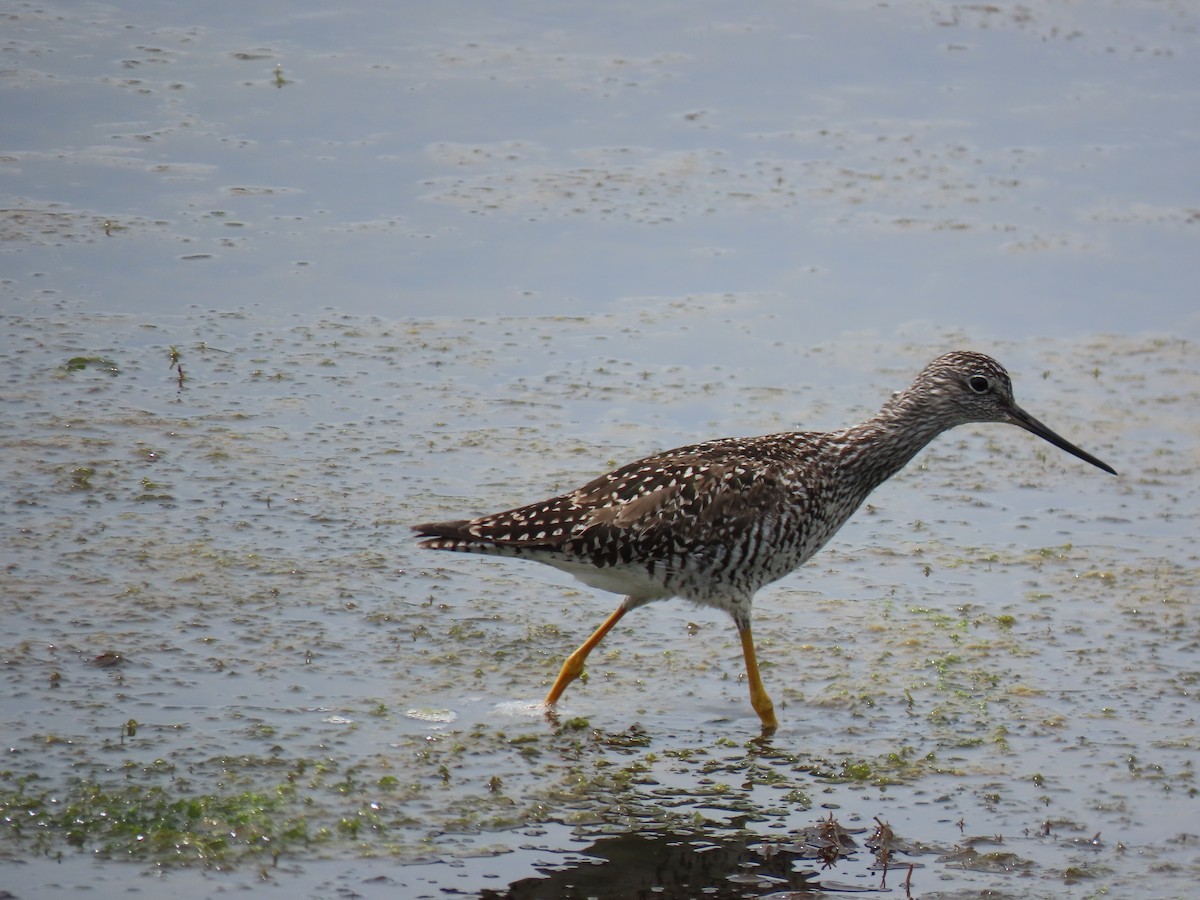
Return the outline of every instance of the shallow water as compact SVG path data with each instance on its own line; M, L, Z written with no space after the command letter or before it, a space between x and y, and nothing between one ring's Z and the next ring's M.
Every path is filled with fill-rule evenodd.
M204 6L10 7L6 37L2 319L3 589L0 885L18 896L113 896L156 886L197 898L242 887L310 896L496 896L769 895L813 886L932 896L1189 896L1196 876L1196 696L1197 329L1192 184L1195 18L1188 7L1031 5L1013 13L951 4L742 8L714 2L700 16L669 4L569 14L529 3L503 19L468 3L400 15L389 6L327 13L292 4L235 16ZM1023 406L1122 473L1115 480L1015 429L981 425L946 434L892 480L805 570L760 593L754 630L782 729L764 744L746 698L736 634L723 616L674 601L637 611L603 644L551 723L535 708L563 658L617 602L538 566L416 550L407 526L536 500L644 453L717 435L838 426L870 413L930 358L953 345L988 350L1009 365ZM821 838L831 815L848 838Z
M14 410L3 437L10 468L5 571L7 785L48 801L76 802L82 786L167 796L264 794L306 829L301 847L285 841L276 880L307 883L349 853L408 863L507 851L485 870L505 880L600 834L690 834L781 839L833 812L843 827L871 828L876 815L920 851L920 890L993 883L957 861L968 839L1001 835L1025 876L1057 890L1069 871L1122 884L1154 859L1185 862L1193 814L1195 574L1183 536L1195 508L1194 458L1180 404L1200 389L1194 344L1111 338L1045 344L1043 354L1103 368L1064 401L1062 376L1017 378L1027 405L1125 471L1115 480L1042 448L1014 429L975 427L946 437L894 480L807 570L760 595L755 631L784 727L765 747L757 745L733 630L719 614L672 603L643 610L596 653L588 683L570 689L557 728L532 709L563 656L612 605L560 576L505 562L436 556L412 548L405 525L440 514L497 507L593 474L615 442L644 451L672 419L674 382L704 374L659 367L634 379L607 360L611 320L521 319L524 337L577 348L567 372L533 378L501 351L515 322L381 322L342 315L269 331L247 317L205 315L161 329L79 311L5 322L21 349L5 358ZM151 853L96 826L82 848L150 861L208 855L186 845ZM49 822L40 822L9 850L75 854ZM628 426L618 434L602 420L608 395L633 387ZM858 359L908 355L913 368L932 350L859 343ZM755 398L764 426L798 402L790 391ZM530 845L523 828L574 825L578 837ZM712 381L712 407L738 410L740 383ZM257 846L235 842L218 858L252 867ZM834 385L826 402L850 408L863 389ZM120 370L62 365L87 350ZM162 348L174 344L187 377L181 389ZM507 403L458 389L472 375ZM876 877L862 853L845 863L859 880ZM185 893L210 883L170 870ZM799 368L827 355L814 347Z

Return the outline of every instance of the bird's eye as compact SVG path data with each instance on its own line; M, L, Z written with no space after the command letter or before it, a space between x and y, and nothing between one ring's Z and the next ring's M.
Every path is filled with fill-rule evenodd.
M982 375L973 375L968 380L968 385L972 391L979 394L983 394L989 392L991 384L988 378Z

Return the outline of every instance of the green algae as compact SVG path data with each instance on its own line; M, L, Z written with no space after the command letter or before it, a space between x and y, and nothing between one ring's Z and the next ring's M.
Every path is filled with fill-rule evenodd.
M62 365L62 369L65 373L69 374L91 369L113 376L119 375L121 371L120 366L112 360L106 357L94 355L71 357Z
M28 846L35 853L53 855L65 852L62 844L101 855L148 862L217 865L230 864L265 855L273 859L311 844L305 819L286 815L285 785L274 794L254 791L223 795L181 794L162 786L106 786L92 782L79 782L62 791L37 789L25 779L14 784L10 776L0 781L0 818L7 840Z

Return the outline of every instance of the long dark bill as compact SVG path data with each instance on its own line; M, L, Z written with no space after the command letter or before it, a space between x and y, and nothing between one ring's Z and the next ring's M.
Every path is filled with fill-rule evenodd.
M1090 454L1074 445L1063 438L1019 407L1013 405L1010 411L1010 422L1040 437L1061 449L1111 474L1117 475L1116 471L1111 467Z

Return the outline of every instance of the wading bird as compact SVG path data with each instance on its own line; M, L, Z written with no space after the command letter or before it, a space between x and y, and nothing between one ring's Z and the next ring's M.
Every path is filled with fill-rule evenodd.
M530 559L566 571L591 586L625 596L617 608L566 660L544 703L552 709L568 685L582 673L587 656L626 613L650 602L676 596L730 613L740 636L751 700L766 735L778 728L775 711L760 676L751 629L752 600L758 589L792 572L814 555L837 531L875 488L906 465L933 438L956 425L998 421L1018 426L1114 476L1113 468L1062 438L1015 404L1009 374L996 360L979 353L960 351L943 355L927 365L908 388L892 396L874 416L860 424L832 432L788 432L757 437L719 439L666 451L629 463L570 492L546 500L473 519L415 525L424 548Z

